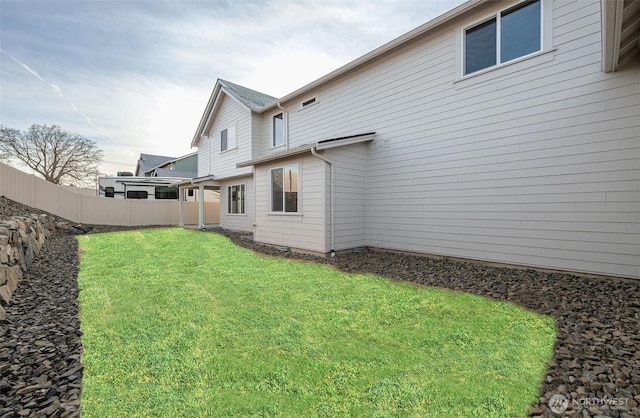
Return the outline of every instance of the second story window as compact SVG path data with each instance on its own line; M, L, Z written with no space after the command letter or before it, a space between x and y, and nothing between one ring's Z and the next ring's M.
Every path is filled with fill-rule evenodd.
M500 12L488 19L464 30L464 75L469 74L522 57L541 50L542 39L541 34L542 7L540 0L522 2L511 8Z
M220 146L221 151L224 151L228 149L228 131L229 130L225 129L221 131L220 140L221 148Z
M236 148L235 127L231 127L226 129L225 129L220 132L220 152Z
M272 139L272 146L277 147L283 145L284 141L284 131L283 112L273 116Z

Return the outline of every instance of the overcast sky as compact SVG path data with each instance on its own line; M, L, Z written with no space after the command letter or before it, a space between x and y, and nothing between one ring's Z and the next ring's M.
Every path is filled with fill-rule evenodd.
M124 1L58 1L0 0L0 124L25 131L32 124L54 124L96 141L106 156L100 171L112 175L119 171L133 171L140 153L177 156L193 152L190 143L217 77L279 98L455 7L464 0L263 0L162 1L152 0Z

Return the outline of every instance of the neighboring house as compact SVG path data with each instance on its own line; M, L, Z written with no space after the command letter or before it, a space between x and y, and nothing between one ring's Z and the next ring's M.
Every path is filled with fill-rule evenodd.
M184 156L168 160L156 166L145 171L143 175L153 177L175 177L192 178L197 176L197 168L198 164L197 161L198 157L196 152L194 152Z
M141 154L137 164L135 172L135 177L150 176L149 172L155 168L167 162L175 159L175 157L162 156L147 154Z
M194 152L178 158L145 154L141 154L137 164L135 177L130 173L118 173L118 176L109 176L99 177L98 184L98 195L102 197L132 199L163 199L177 200L179 193L175 184L184 182L197 176L197 153ZM208 192L205 196L205 201L218 201L218 192ZM183 197L184 201L196 201L196 195L192 191Z
M640 278L640 1L575 0L497 1L472 0L417 28L296 91L278 99L218 79L191 144L198 147L198 176L179 187L220 190L220 224L223 228L254 232L255 241L325 254L363 246L549 268Z

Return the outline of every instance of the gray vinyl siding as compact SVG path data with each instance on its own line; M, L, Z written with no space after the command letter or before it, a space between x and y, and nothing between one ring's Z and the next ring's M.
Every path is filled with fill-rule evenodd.
M260 165L255 167L256 194L256 217L255 240L264 243L291 247L297 249L324 253L329 251L327 240L326 203L326 164L310 154L305 154L300 156ZM299 164L300 197L298 214L273 214L270 210L270 170L276 168L295 163Z
M207 176L212 174L211 155L211 139L201 139L198 145L198 150L197 157L198 165L197 176L202 177Z
M366 245L366 184L368 144L356 144L327 150L325 155L332 163L334 167L335 207L335 246L334 250L339 251ZM330 206L326 212L330 215Z
M257 113L251 112L251 124L252 146L252 158L256 158L264 154L264 144L265 140L263 137L263 126L264 124L262 115Z
M637 65L615 73L601 72L600 2L594 0L554 1L553 51L461 80L456 77L457 31L486 15L486 11L460 20L458 26L431 35L283 106L290 111L290 148L334 137L376 131L376 141L369 147L366 177L366 217L358 223L355 215L335 222L346 222L340 233L345 242L358 242L364 232L368 246L629 277L640 277L640 105L640 73ZM321 240L322 232L312 238L313 229L301 228L294 222L285 222L267 236L272 242L283 245L292 241L288 237L303 236L309 240ZM316 95L319 104L299 111L300 102ZM362 206L357 197L353 207ZM258 184L258 191L269 185ZM289 228L286 236L278 235Z
M276 147L272 147L273 135L272 131L273 129L273 116L283 112L281 109L277 108L261 115L259 135L260 136L254 139L255 155L257 156L261 156L282 151L285 149L286 145ZM285 142L286 140L286 133L285 135Z
M220 226L225 229L251 232L253 231L254 207L254 185L252 175L223 182L220 187ZM245 214L228 214L228 186L245 184Z
M236 162L247 160L251 158L251 112L247 109L243 107L233 99L222 93L220 103L215 114L213 116L212 124L208 132L209 140L200 142L208 142L208 148L201 153L208 151L212 169L209 174L213 174L217 178L222 178L251 173L251 168L236 168ZM235 127L237 148L221 152L220 149L220 132L233 126Z

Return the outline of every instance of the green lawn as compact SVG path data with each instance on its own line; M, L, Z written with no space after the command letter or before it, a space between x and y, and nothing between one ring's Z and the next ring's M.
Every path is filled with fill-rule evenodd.
M327 266L262 256L237 247L221 235L178 229L158 229L78 237L82 253L79 277L84 372L81 410L84 417L118 417L281 416L286 417L331 416L434 416L523 416L537 397L539 386L551 356L555 333L554 320L508 304L471 295L395 282L380 277L343 273Z

